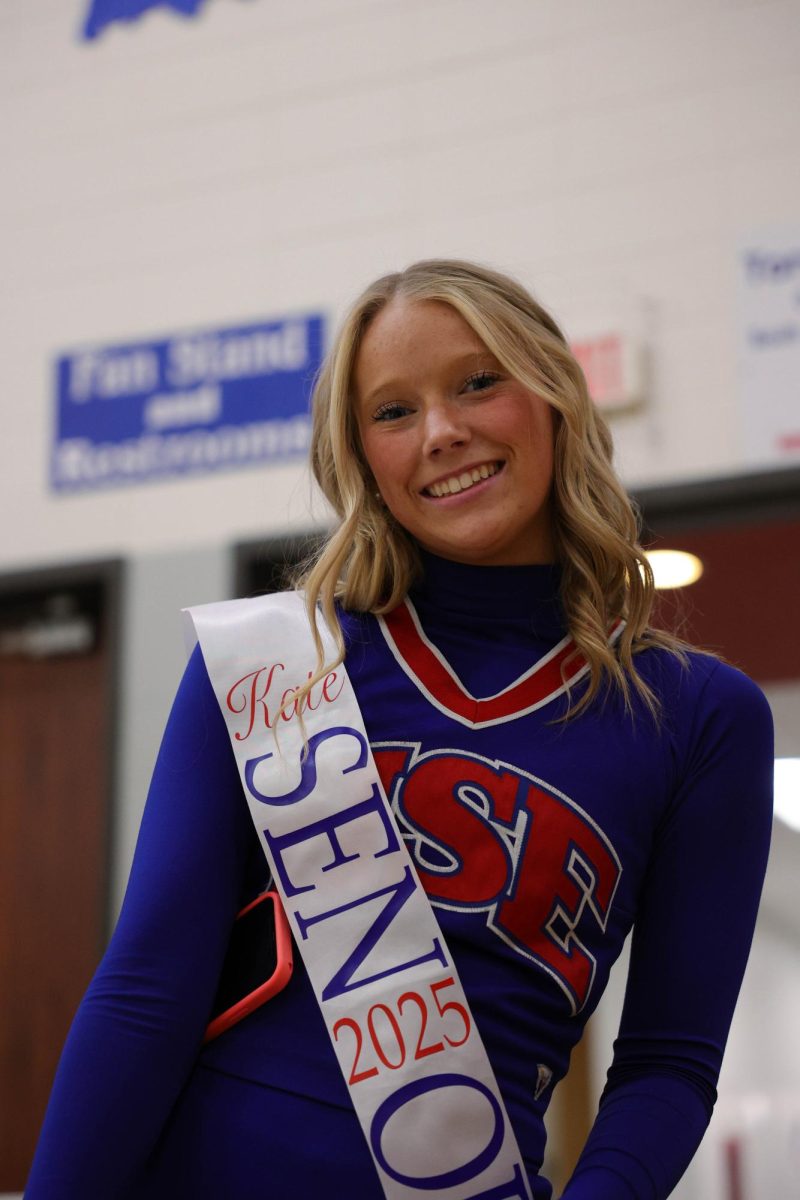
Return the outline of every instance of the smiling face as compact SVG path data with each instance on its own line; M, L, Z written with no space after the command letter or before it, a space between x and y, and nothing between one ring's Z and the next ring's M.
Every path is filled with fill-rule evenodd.
M510 376L457 311L445 303L394 298L376 315L362 339L354 369L358 427L363 450L381 496L396 520L425 548L441 556L475 565L506 565L551 562L554 558L549 505L553 472L553 416L546 402Z

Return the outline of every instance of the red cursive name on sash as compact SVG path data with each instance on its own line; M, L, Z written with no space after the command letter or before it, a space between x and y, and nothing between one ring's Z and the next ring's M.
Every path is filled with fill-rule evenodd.
M277 662L267 666L263 666L244 675L231 686L226 695L226 706L231 713L243 715L247 725L246 731L236 731L234 735L237 741L244 741L250 736L256 726L258 712L262 715L264 727L271 729L279 716L288 723L303 712L316 711L322 703L333 703L339 696L344 686L344 678L335 670L329 672L322 678L298 701L297 694L302 684L293 685L279 692L280 682L279 675L286 670L283 663ZM313 671L308 671L307 680L313 678Z

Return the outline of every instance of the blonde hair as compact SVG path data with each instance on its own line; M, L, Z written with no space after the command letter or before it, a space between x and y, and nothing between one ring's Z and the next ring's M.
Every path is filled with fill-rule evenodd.
M554 409L554 473L551 504L554 545L561 568L561 597L568 628L579 654L589 664L588 685L567 715L581 711L611 685L619 688L629 709L633 689L656 714L657 701L634 665L634 654L648 646L659 645L682 654L680 641L649 626L654 597L653 574L639 542L639 519L612 466L612 444L608 427L590 399L584 375L555 320L515 280L486 267L458 260L427 260L374 281L354 303L321 370L314 389L311 464L317 482L340 520L318 553L301 570L295 582L305 590L308 614L318 653L318 671L303 692L345 657L344 639L335 607L380 614L391 610L405 597L421 567L415 543L376 496L376 487L361 446L356 420L352 378L357 354L371 321L394 297L447 303L461 315L500 363L518 381L544 399ZM318 604L336 640L337 662L326 664L317 622ZM627 622L614 647L609 644L609 627L621 617Z

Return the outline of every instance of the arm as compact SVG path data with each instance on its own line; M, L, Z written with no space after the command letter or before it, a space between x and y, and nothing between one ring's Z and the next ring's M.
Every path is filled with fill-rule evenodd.
M670 1194L692 1158L710 1119L723 1052L749 951L766 864L770 836L773 759L771 714L761 691L733 669L717 663L697 704L684 777L657 834L638 908L624 1008L613 1061L596 1120L572 1178L563 1195L564 1200L662 1200Z
M244 872L253 834L224 725L200 652L196 650L184 675L166 729L152 781L122 912L111 943L79 1008L63 1052L25 1196L27 1200L74 1200L88 1196L108 1198L126 1196L155 1142L198 1053L230 931L239 904Z

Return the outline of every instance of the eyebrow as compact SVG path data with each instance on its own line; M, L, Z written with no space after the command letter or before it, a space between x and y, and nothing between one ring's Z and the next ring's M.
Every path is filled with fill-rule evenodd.
M480 350L472 351L456 356L446 363L446 369L451 370L488 363L498 366L500 365L495 356L486 347ZM396 392L407 386L406 382L401 379L390 379L381 383L367 394L359 403L366 407L383 398L384 394Z

